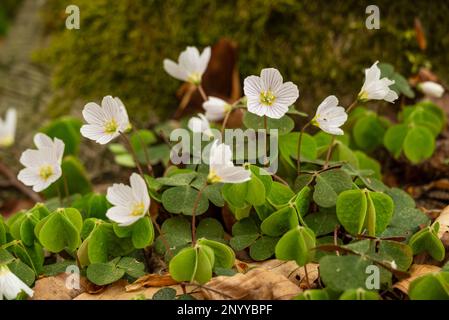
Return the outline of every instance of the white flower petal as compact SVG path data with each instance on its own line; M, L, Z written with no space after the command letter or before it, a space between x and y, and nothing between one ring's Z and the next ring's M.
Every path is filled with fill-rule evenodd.
M104 129L103 127L96 125L92 125L88 124L90 125L84 125L82 126L80 131L82 135L83 136L89 139L96 141L100 140L105 134Z
M150 199L146 182L144 180L139 174L133 173L130 178L130 184L134 195L136 200L143 203L144 205L144 214L148 211L150 203Z
M25 292L28 296L32 297L34 293L32 289L27 286L23 281L10 271L8 267L3 265L4 266L0 266L0 301L4 297L9 300L16 299L17 295L21 292Z
M84 118L88 124L91 124L101 126L103 125L105 117L103 110L98 104L92 102L88 102L85 106L82 112Z
M227 108L229 106L227 102L221 99L215 97L209 96L207 102L206 100L203 104L203 109L206 111L205 116L209 121L218 121L223 119L228 111Z
M247 170L242 167L225 167L227 168L222 168L219 170L217 170L216 174L221 178L221 182L226 183L240 183L248 181L251 179L251 171Z
M42 133L37 133L34 137L34 143L38 149L47 148L52 148L53 146L53 140L49 137L46 135Z
M245 78L244 83L244 94L249 98L247 99L254 98L260 101L260 94L262 90L261 81L260 77L256 76L252 75L254 76L249 76Z
M297 86L291 82L286 82L280 86L278 90L274 93L276 97L276 103L278 103L287 106L287 107L295 103L299 96L299 91Z
M171 60L167 59L164 59L163 63L164 69L169 75L179 80L183 81L187 81L188 77L188 76L185 70L180 68L176 63Z
M399 98L397 93L393 90L389 90L385 97L384 98L385 101L392 103Z
M210 60L211 54L211 49L210 47L206 47L203 51L200 57L199 62L199 70L198 70L202 75L205 72L208 66Z
M119 226L128 226L132 224L141 218L141 217L136 216L132 216L129 207L116 206L115 207L109 208L106 214L107 217L111 220L119 224Z
M436 98L440 98L443 96L444 92L444 87L437 83L430 81L426 81L424 82L423 82L418 85L418 89L426 95L432 97Z
M40 157L41 152L39 150L35 150L27 149L22 154L20 159L20 163L26 167L36 167L42 164L42 160Z
M270 107L266 107L265 110L265 115L269 117L269 118L278 119L282 118L286 113L288 111L288 107L287 105L283 105L277 102Z
M32 186L37 184L40 183L41 179L36 169L28 168L24 168L19 172L18 176L18 180L20 181L27 186Z
M266 113L266 107L260 103L260 98L248 98L247 104L247 108L249 112L253 113L259 116L264 116Z
M108 188L106 197L107 199L112 205L117 206L127 207L131 205L134 201L135 200L133 196L132 189L131 187L120 183L121 184L115 184L112 186Z
M261 86L262 90L267 91L277 92L277 91L282 84L283 80L282 76L278 70L274 68L266 68L261 71L261 77L260 75L261 82Z

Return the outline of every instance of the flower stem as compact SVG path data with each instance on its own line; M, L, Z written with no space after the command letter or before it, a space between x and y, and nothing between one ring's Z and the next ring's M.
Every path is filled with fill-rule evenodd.
M202 194L204 190L207 186L207 179L205 183L203 186L198 192L198 194L195 200L194 205L192 211L192 224L191 228L192 238L192 246L194 247L196 244L196 211L198 207Z
M16 175L4 164L3 164L0 159L0 174L4 176L9 181L10 185L14 187L32 200L36 202L42 202L42 199L39 194L33 191L27 187L21 182L17 179Z
M144 173L140 164L138 160L137 155L127 135L123 133L120 133L120 134L126 145L128 150L131 154L139 172L143 179L145 180L145 178Z
M356 100L352 102L350 106L346 109L346 113L347 113L349 114L353 108L357 105L358 101L358 99L356 99Z
M153 176L153 168L151 164L149 155L147 147L146 148L145 144L137 130L135 126L132 126L134 134L138 137L139 141L140 144L144 152L144 154L147 166L148 171L151 176Z
M160 236L162 242L168 254L172 257L173 257L173 254L170 248L170 246L165 236L155 218L152 217L149 211L148 210L147 214L158 232Z
M224 133L224 131L226 128L227 123L231 114L233 110L232 108L231 110L229 110L226 114L222 124L221 133L223 139Z
M208 100L207 96L202 86L202 84L199 84L197 87L203 100L206 101Z
M298 141L297 156L297 174L300 175L301 169L301 158L300 153L301 155L301 149L302 137L304 133L306 128L310 126L311 122L312 121L308 121L301 129Z

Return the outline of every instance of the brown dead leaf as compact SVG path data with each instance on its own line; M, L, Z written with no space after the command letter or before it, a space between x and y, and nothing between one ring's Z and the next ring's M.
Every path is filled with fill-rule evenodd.
M231 277L220 276L213 279L200 289L206 299L213 300L289 300L301 292L301 289L290 281L287 277L275 272L261 268L255 268L244 274L239 273Z
M421 22L419 18L415 18L414 24L415 30L416 39L420 49L424 51L427 47L427 42L424 30Z
M72 289L68 289L66 285L66 281L67 275L63 273L56 276L51 277L47 277L37 280L34 289L34 294L31 300L71 300L75 297L87 291L89 287L89 283L86 278L82 277L80 279L80 290Z
M423 265L416 264L412 265L409 271L411 276L408 278L403 280L396 283L393 287L400 290L401 291L406 294L408 294L408 290L411 282L417 278L425 275L431 273L438 272L442 269L440 267L432 265Z
M126 291L129 292L138 290L145 287L162 287L174 285L178 284L178 282L173 279L172 278L169 274L159 275L161 274L147 274L138 279L133 283L129 285L126 286Z
M145 297L145 299L151 299L156 292L163 288L162 287L158 287L142 288L138 290L130 292L127 292L126 288L130 284L125 280L120 280L106 287L105 290L98 294L82 293L73 300L131 300L136 298ZM178 295L184 294L182 287L179 285L167 286L176 290ZM194 293L191 295L198 299L203 299L203 296L199 293ZM187 290L187 294L191 291Z
M297 285L302 289L307 289L308 287L306 276L306 271L304 267L300 267L293 261L282 261L274 259L258 263L252 263L248 266L263 268L276 273L284 276L292 282ZM312 288L314 283L319 277L319 264L309 263L307 266L307 270L308 280Z
M441 240L445 234L449 234L449 206L447 206L440 214L438 218L434 221L437 222L439 222L440 226L438 234L438 236Z

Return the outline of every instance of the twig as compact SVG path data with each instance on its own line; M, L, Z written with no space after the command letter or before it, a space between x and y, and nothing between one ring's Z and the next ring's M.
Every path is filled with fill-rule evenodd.
M10 185L14 187L32 200L36 202L42 202L42 199L39 194L33 191L27 187L17 179L16 175L4 164L0 161L0 174L1 174L6 177L10 184Z
M307 285L310 290L311 286L308 273L307 266L307 262L304 266L305 276Z

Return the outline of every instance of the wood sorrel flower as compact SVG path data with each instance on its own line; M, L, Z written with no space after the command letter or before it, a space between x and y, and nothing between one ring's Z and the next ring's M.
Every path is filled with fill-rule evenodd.
M6 115L4 120L0 118L0 148L6 148L14 144L16 128L17 118L17 113L15 109L11 108L7 110Z
M149 209L150 203L150 199L146 183L140 175L133 173L130 178L130 186L122 184L115 184L107 189L107 200L114 206L108 210L106 216L111 220L115 222L120 226L128 226L145 216Z
M20 159L20 163L26 167L18 173L18 179L27 186L32 186L35 192L40 192L48 188L49 186L60 178L62 174L61 164L65 146L63 141L57 138L52 139L46 135L41 133L37 133L34 138L34 143L38 149L36 150L29 149L23 152Z
M188 82L197 85L201 84L202 77L207 68L210 59L211 53L210 47L206 47L201 54L196 47L189 47L179 55L178 64L169 59L164 59L163 64L165 71L170 75L175 78L179 80Z
M267 116L274 119L278 119L285 115L289 107L299 98L299 92L297 86L291 82L283 83L283 79L279 71L273 68L262 69L260 76L249 76L244 81L244 93L248 100L247 101L248 111L259 116Z
M232 107L230 104L223 100L219 98L210 96L207 101L206 100L203 104L203 108L206 112L205 113L205 117L210 121L219 121L223 119L227 113L231 111Z
M340 128L347 120L348 116L344 108L338 105L338 100L335 96L331 95L324 99L318 107L316 114L312 122L314 125L318 127L325 132L334 135L342 135L345 133Z
M21 280L13 273L10 270L6 265L0 265L0 300L6 299L11 300L16 299L17 295L23 291L29 296L32 297L34 293L32 289L30 288Z
M395 101L398 97L397 93L389 88L389 87L396 82L385 77L381 79L381 72L377 65L379 61L376 61L371 67L365 70L365 81L360 92L358 96L358 100L362 101L375 100L384 100L391 103Z
M239 166L234 166L232 159L232 150L228 145L218 142L218 140L215 140L210 150L209 164L210 168L209 170L208 181L211 183L241 183L247 181L251 179L251 172L243 167Z
M202 114L198 114L198 117L192 117L188 122L188 127L192 132L197 133L202 133L210 137L214 136L213 135L212 130L211 132L210 124L207 118Z
M417 87L421 92L428 96L436 98L440 98L442 97L444 93L444 89L440 84L430 81L424 81L426 82L419 83Z
M102 99L101 108L98 104L91 102L85 105L82 113L84 118L88 124L82 126L81 133L84 137L95 141L100 144L106 144L117 137L122 133L128 130L130 126L129 119L126 109L120 99L107 96Z

